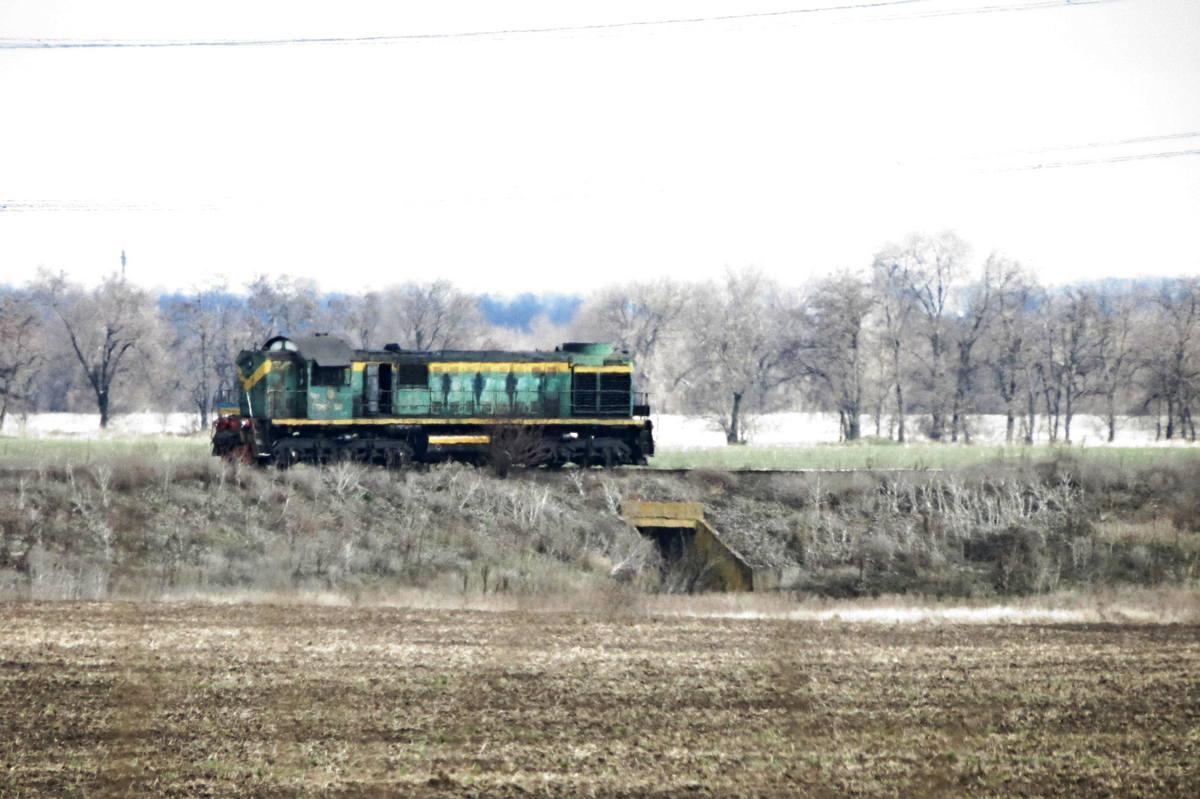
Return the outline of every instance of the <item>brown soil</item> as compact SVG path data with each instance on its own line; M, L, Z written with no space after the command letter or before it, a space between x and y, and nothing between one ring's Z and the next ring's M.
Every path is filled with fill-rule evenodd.
M190 604L8 603L0 606L0 796L600 795L879 796L935 795L1200 796L1200 626L906 626L606 615Z

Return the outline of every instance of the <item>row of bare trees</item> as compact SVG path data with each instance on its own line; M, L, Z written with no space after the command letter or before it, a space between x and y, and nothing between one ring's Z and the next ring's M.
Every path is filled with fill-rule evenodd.
M90 289L70 282L62 275L45 273L24 288L0 288L0 428L12 411L96 411L104 428L116 409L193 410L201 427L209 423L214 393L234 380L232 361L239 349L256 347L277 333L303 335L318 332L334 332L365 348L393 341L412 349L440 349L473 345L484 337L486 326L473 298L445 281L404 284L382 292L359 295L321 295L312 281L258 276L238 294L219 281L185 293L156 296L114 273Z
M1044 419L1050 441L1071 441L1074 417L1084 411L1105 416L1109 441L1115 438L1120 415L1153 414L1164 438L1196 437L1193 410L1200 401L1200 279L1190 278L1094 286L1046 287L1017 262L996 253L973 265L967 243L950 232L934 235L916 234L880 250L867 270L839 272L794 290L751 270L729 273L722 283L694 284L660 281L608 289L583 307L583 328L595 337L614 340L638 356L642 380L670 410L707 414L722 426L730 443L744 440L746 417L783 408L814 407L838 413L844 440L869 434L904 441L918 433L933 440L970 441L972 418L983 412L1005 415L1007 441L1033 441L1039 419ZM919 418L920 431L908 429Z
M801 408L837 412L844 440L870 435L905 441L918 434L934 440L970 441L973 418L982 413L1004 414L1008 441L1032 441L1040 419L1052 440L1071 441L1074 418L1081 412L1103 414L1111 441L1123 414L1153 414L1164 438L1196 437L1194 410L1200 400L1200 278L1047 288L1017 262L997 254L973 262L967 242L949 232L935 235L916 234L881 249L867 268L831 274L801 287L785 286L752 269L731 271L719 282L691 282L664 279L607 287L588 298L570 323L558 326L542 318L527 333L487 325L475 297L446 281L412 282L362 294L323 294L303 279L257 277L237 291L220 281L180 294L155 296L115 274L89 289L47 272L25 287L0 289L0 426L12 411L92 409L106 426L114 410L189 408L207 426L214 392L233 381L231 360L239 349L257 346L274 334L334 333L365 349L395 342L405 349L547 348L568 339L609 340L637 357L638 381L660 411L708 415L733 443L746 440L748 422L764 412Z

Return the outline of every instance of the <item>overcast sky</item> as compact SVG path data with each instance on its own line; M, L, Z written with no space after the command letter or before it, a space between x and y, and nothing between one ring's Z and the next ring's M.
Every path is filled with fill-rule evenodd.
M1028 264L1048 283L1107 276L1200 274L1200 0L760 0L557 2L119 2L0 0L0 282L23 282L43 266L89 283L115 267L126 249L129 278L150 286L185 288L220 273L236 287L258 272L314 277L323 288L359 291L409 279L446 277L475 292L580 291L633 278L718 276L726 267L756 266L789 283L869 263L875 250L913 230L956 229L980 259L996 248Z

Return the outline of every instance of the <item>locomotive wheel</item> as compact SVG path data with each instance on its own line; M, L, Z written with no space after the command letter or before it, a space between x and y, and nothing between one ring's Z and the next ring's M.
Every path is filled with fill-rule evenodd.
M413 456L413 450L409 445L401 442L389 442L385 448L384 459L384 466L388 469L400 469L412 462Z
M277 469L286 469L298 463L310 460L313 452L311 440L299 438L297 439L283 439L275 442L272 448L272 461Z
M619 442L603 442L600 447L600 457L604 468L609 469L621 464L626 460L622 456Z
M528 465L533 466L545 466L548 468L561 468L564 462L561 456L560 450L557 444L551 440L543 440L541 444L537 447L536 453L530 458Z
M316 440L314 450L315 462L321 465L331 465L340 462L343 458L342 453L342 449L337 443L323 440Z
M549 445L550 454L543 463L547 469L556 471L562 469L570 460L569 452L563 446Z
M282 470L289 468L295 460L295 452L288 446L277 446L273 448L273 461L276 468Z
M630 463L633 457L632 449L625 442L612 438L601 438L578 441L571 447L568 459L574 462L583 468L598 466L604 468L609 468Z

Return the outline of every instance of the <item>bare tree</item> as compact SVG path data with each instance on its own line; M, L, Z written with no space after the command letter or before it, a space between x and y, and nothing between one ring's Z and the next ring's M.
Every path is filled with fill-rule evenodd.
M380 294L379 305L384 322L383 328L388 339L397 342L405 349L418 350L435 350L461 348L472 345L484 329L483 316L474 297L464 293L444 279L428 283L408 283L387 289Z
M949 375L948 362L953 343L951 298L963 273L969 245L954 233L948 231L936 236L913 234L902 245L889 247L877 259L893 265L896 283L892 288L908 295L913 305L913 328L924 344L919 353L921 382L924 389L924 400L930 414L929 437L935 441L944 438L949 407L954 393Z
M213 397L220 380L220 371L231 359L235 353L234 332L234 319L238 310L223 283L214 283L204 287L200 287L167 303L165 311L167 320L174 329L174 341L171 349L174 368L172 372L177 378L180 389L195 412L201 428L208 428Z
M1071 443L1071 426L1080 402L1091 390L1090 376L1096 364L1095 333L1096 304L1094 294L1089 290L1082 288L1068 288L1060 294L1051 295L1045 304L1042 316L1042 354L1039 364L1039 376L1050 424L1050 440L1057 441L1061 424L1063 441Z
M909 366L912 350L910 346L916 304L909 290L905 268L894 248L889 247L877 254L872 267L872 284L878 309L880 313L879 330L887 383L894 398L894 419L896 426L896 438L901 444L907 441L906 417L908 410L907 390Z
M893 371L891 360L890 343L885 334L883 316L878 309L878 295L874 292L874 288L870 287L876 310L867 317L865 378L864 385L866 405L872 419L874 436L882 438L885 434L883 426L888 403L894 398L892 375ZM894 437L896 432L896 418L888 414L888 429L886 435L890 438Z
M1049 441L1053 443L1058 441L1061 423L1062 396L1061 365L1062 358L1060 328L1062 319L1052 295L1047 294L1036 312L1036 328L1038 332L1037 354L1033 362L1033 382L1037 387L1037 392L1042 399L1047 417Z
M1166 408L1165 438L1171 439L1177 436L1196 438L1196 428L1191 409L1200 391L1200 278L1186 278L1165 282L1152 298L1156 312L1148 331L1150 343L1144 362L1150 382L1149 399L1161 402Z
M351 340L364 350L383 345L373 337L381 315L381 307L380 296L377 292L372 291L359 296L354 296L350 298L345 311L344 329L350 334Z
M1095 377L1096 390L1103 399L1108 441L1115 441L1118 397L1125 393L1133 382L1138 366L1135 356L1137 312L1141 303L1138 297L1130 294L1112 295L1104 292L1098 298L1097 335L1095 345L1097 361Z
M247 286L248 295L246 299L244 337L240 344L250 347L261 345L266 339L278 334L294 336L310 332L318 311L317 290L314 281L284 276L272 280L265 275L258 275Z
M115 385L132 370L139 350L151 350L150 339L158 333L156 310L148 293L129 284L122 275L111 274L95 289L87 293L66 282L63 276L44 276L39 288L62 327L94 395L101 428L106 427L110 419L112 394Z
M969 442L970 431L964 417L971 408L976 395L975 386L975 374L980 365L976 353L976 346L989 334L994 317L1005 266L1003 259L993 255L985 261L980 279L966 288L963 294L964 306L961 314L956 321L954 382L955 386L951 414L951 441L958 441L960 437Z
M1035 396L1030 389L1030 364L1033 335L1030 329L1030 313L1040 293L1034 278L1018 263L994 256L990 259L995 288L993 292L994 320L990 334L984 342L986 352L985 356L995 389L1003 403L1006 419L1006 442L1010 444L1014 441L1018 404L1024 397L1027 401L1025 410L1034 415L1037 409L1028 407ZM1026 418L1024 437L1025 443L1033 443L1033 418L1023 411L1022 416Z
M28 403L32 395L33 387L43 361L43 351L40 338L42 331L42 315L28 290L0 289L0 429L2 429L7 416L14 403Z
M618 344L635 356L649 356L680 318L687 306L688 294L685 285L666 279L608 288L602 292L587 311L592 318L594 325L604 332L605 340Z
M800 374L818 384L838 412L842 439L855 440L861 437L861 418L864 408L869 354L868 339L868 317L877 303L867 282L846 273L841 273L817 282L808 300L802 332L794 350Z
M1064 400L1064 440L1070 444L1073 418L1079 409L1080 401L1094 390L1093 374L1097 367L1096 330L1097 305L1094 293L1087 289L1068 289L1062 305L1063 318L1060 333L1063 339L1061 349L1063 361L1061 370Z
M656 281L611 287L602 291L581 309L579 329L594 340L610 342L634 356L637 384L663 393L681 373L670 367L671 358L664 356L684 326L682 322L692 303L693 293L686 284L664 279Z
M788 322L789 309L781 288L757 270L729 272L720 288L709 284L701 289L695 311L689 315L689 334L692 340L690 369L683 381L688 393L686 398L691 407L708 415L721 426L729 444L745 443L746 418L770 409L779 396L780 389L796 376L788 367L790 361L783 343L783 333Z
M360 349L373 349L382 346L382 340L378 338L378 329L381 323L381 298L378 292L370 291L364 294L350 294L336 293L319 298L318 305L310 327L314 330L339 336Z

